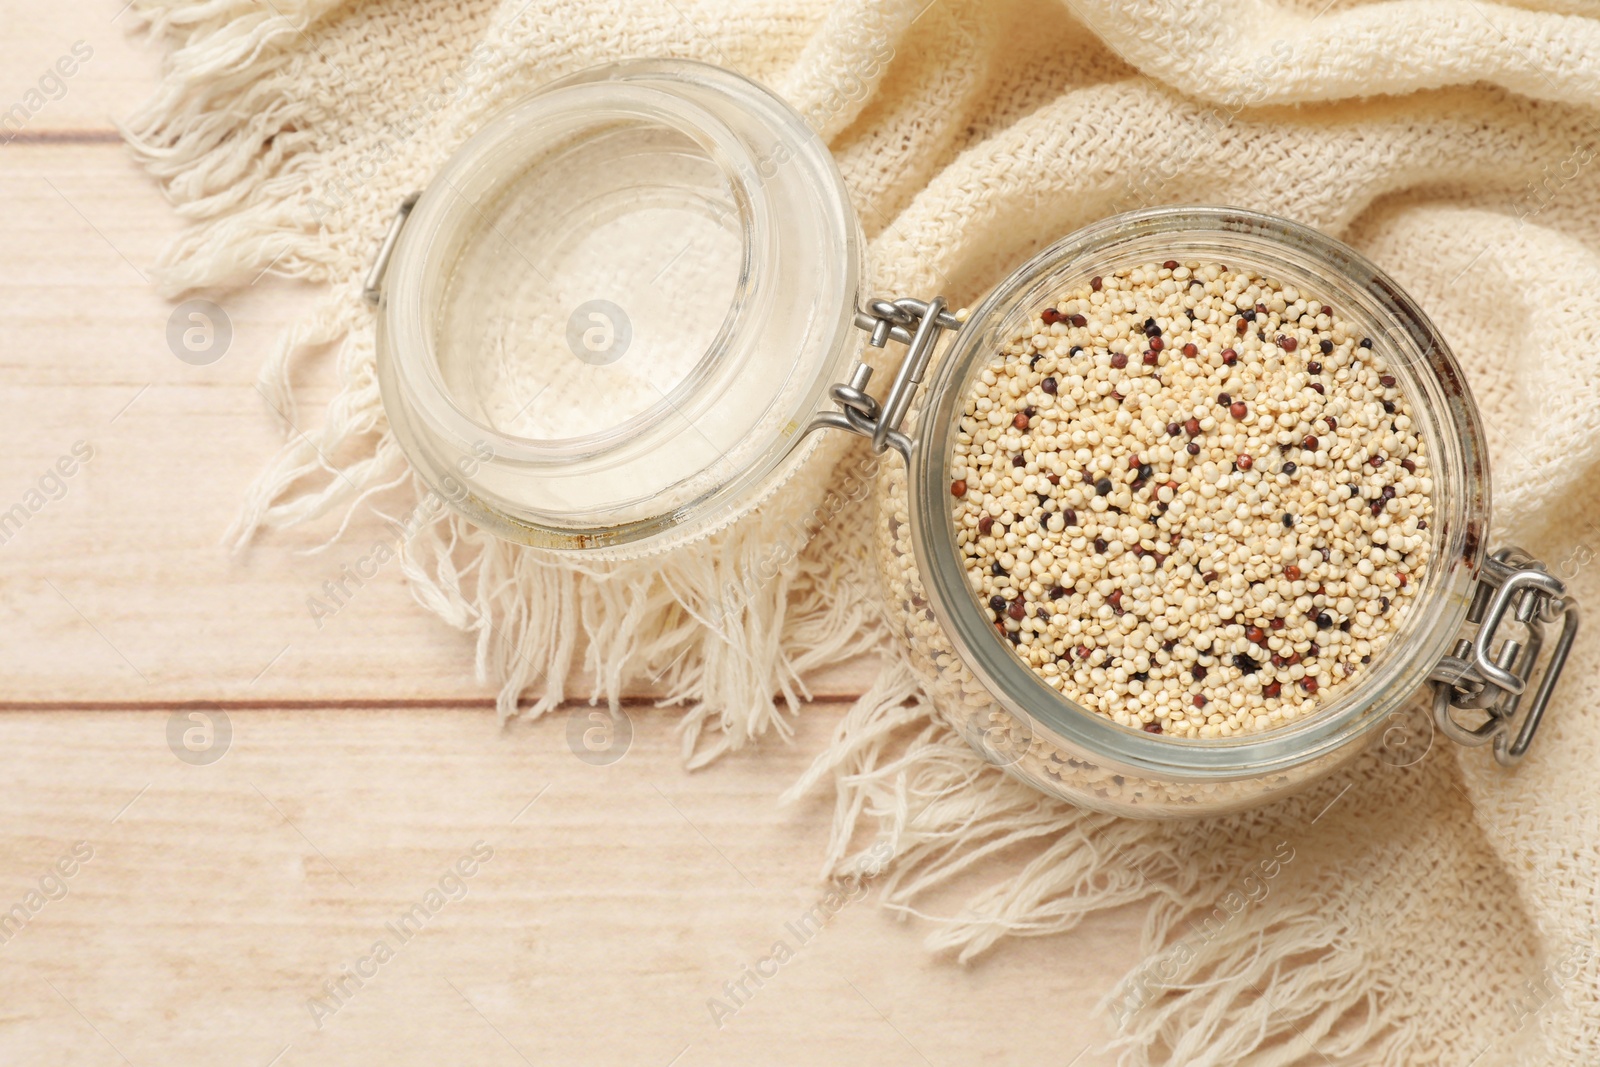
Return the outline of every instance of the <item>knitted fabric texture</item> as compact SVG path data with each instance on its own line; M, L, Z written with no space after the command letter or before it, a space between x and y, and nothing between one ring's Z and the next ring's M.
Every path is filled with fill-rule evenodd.
M374 368L373 318L359 280L395 206L491 115L532 88L595 63L646 55L692 58L732 68L772 87L806 116L834 151L870 243L874 291L972 302L1033 250L1105 214L1155 203L1224 203L1286 215L1348 240L1393 274L1435 319L1465 367L1491 436L1497 545L1511 539L1537 553L1590 604L1600 603L1600 504L1584 488L1600 457L1600 383L1583 369L1589 339L1600 336L1599 25L1577 0L1192 0L685 0L640 6L608 0L206 0L134 0L133 8L171 53L161 90L126 126L132 148L194 227L165 254L161 277L170 293L245 285L265 270L324 287L315 313L287 332L259 384L294 432L248 494L234 540L305 522L335 534L358 508L409 510L424 492L386 429ZM1060 934L1105 908L1146 902L1145 954L1103 1007L1126 1064L1592 1064L1600 1062L1600 974L1595 927L1600 879L1600 735L1590 723L1600 648L1581 641L1530 759L1507 773L1484 755L1419 735L1403 760L1375 753L1295 798L1244 814L1181 825L1132 822L1078 810L1021 786L973 755L920 692L876 603L868 508L853 502L802 544L782 540L863 465L860 445L831 440L773 502L708 540L643 564L578 564L500 542L445 513L404 542L403 573L422 606L476 637L479 675L500 688L501 715L539 715L574 694L615 702L627 686L652 677L682 709L684 756L697 765L764 735L788 736L815 670L872 652L885 666L795 792L832 790L836 826L824 873L844 873L879 841L895 850L881 900L928 925L931 945L968 959L1009 937ZM319 373L333 376L337 395L319 422L301 420L292 384Z

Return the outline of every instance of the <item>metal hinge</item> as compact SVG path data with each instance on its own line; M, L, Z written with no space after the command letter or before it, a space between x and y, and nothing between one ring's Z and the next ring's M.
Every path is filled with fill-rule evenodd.
M413 193L403 200L392 220L382 243L364 279L363 286L363 296L366 301L375 305L380 302L384 277L404 225L421 194Z
M957 316L945 310L946 304L941 296L928 301L911 298L872 301L868 311L856 311L855 325L870 334L869 344L880 349L891 339L909 347L882 405L865 392L873 371L867 363L858 361L848 382L834 384L829 392L840 410L820 412L806 428L804 435L823 428L839 429L872 439L874 452L880 454L892 446L909 461L914 442L900 429L944 330L958 329L961 323Z
M1466 620L1477 627L1473 637L1459 639L1451 655L1442 660L1429 677L1435 682L1434 719L1442 733L1461 744L1474 746L1492 742L1496 761L1508 767L1525 756L1559 679L1578 630L1580 612L1567 594L1565 584L1548 572L1544 565L1520 549L1505 547L1486 559ZM1537 684L1532 701L1517 726L1518 712L1541 656L1546 625L1561 622L1560 632ZM1502 636L1499 631L1508 616L1526 630L1522 641ZM1456 712L1481 713L1481 721L1471 727L1458 720Z

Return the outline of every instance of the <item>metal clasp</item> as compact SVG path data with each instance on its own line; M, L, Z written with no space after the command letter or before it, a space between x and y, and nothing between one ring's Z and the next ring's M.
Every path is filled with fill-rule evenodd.
M829 391L840 410L820 412L806 428L801 436L823 428L839 429L872 439L875 454L893 446L909 462L914 442L898 428L908 411L944 330L959 329L961 320L945 310L946 304L941 296L928 301L911 298L872 301L868 311L856 311L855 325L870 334L869 344L881 349L892 339L909 347L882 405L865 392L873 371L867 363L858 361L848 382L834 384Z
M384 276L404 225L421 194L413 193L402 202L391 222L384 239L363 281L363 298L374 306L380 302Z
M1579 612L1560 580L1549 574L1544 565L1519 548L1497 550L1486 560L1466 618L1477 629L1471 639L1462 638L1429 677L1435 682L1434 718L1442 733L1463 745L1474 746L1492 742L1495 759L1505 767L1521 760L1533 739L1567 659L1579 626ZM1561 629L1519 728L1513 726L1543 649L1546 625L1560 621ZM1508 617L1525 630L1522 641L1499 633ZM1456 717L1459 711L1482 713L1479 724L1468 727Z

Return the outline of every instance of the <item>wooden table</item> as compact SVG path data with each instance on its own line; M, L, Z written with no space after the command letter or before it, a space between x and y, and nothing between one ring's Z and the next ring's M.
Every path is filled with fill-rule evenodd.
M1091 1009L1136 957L1137 912L1117 912L1068 937L1010 942L967 969L926 952L918 923L900 924L869 902L851 903L718 1026L709 1005L817 902L828 798L781 810L775 800L817 752L867 674L865 667L817 681L829 696L804 710L793 745L768 743L692 775L682 772L672 714L635 701L633 746L619 763L590 767L568 749L568 712L500 729L486 688L473 681L469 642L415 605L392 564L318 627L306 600L370 546L379 528L358 526L321 554L309 534L267 538L236 557L219 544L245 489L285 430L252 385L261 361L310 294L271 275L225 299L234 339L221 361L198 367L176 359L166 340L171 306L153 292L145 271L182 223L121 147L113 122L139 105L153 86L160 55L128 34L120 0L0 1L0 109L21 101L80 40L94 52L0 151L0 306L5 387L0 393L0 768L0 1064L711 1064L715 1063L1088 1064L1110 1062L1085 1048L1107 1036ZM232 730L222 759L178 758L197 712ZM299 417L314 423L327 396L312 393Z

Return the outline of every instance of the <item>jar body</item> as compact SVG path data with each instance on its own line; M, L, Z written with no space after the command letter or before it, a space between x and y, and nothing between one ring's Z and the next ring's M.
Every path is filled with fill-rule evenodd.
M884 470L877 540L890 611L909 645L911 660L947 718L983 756L1046 792L1097 809L1145 818L1200 815L1247 807L1301 787L1350 758L1428 693L1427 678L1459 636L1482 560L1488 507L1486 454L1478 417L1458 368L1432 324L1390 280L1351 250L1301 226L1248 212L1195 208L1137 212L1103 221L1050 247L996 288L962 327L910 417L915 445L909 465L890 464ZM1381 345L1411 404L1433 465L1430 561L1414 602L1372 664L1330 696L1328 704L1302 720L1261 733L1222 739L1186 740L1144 733L1090 712L1044 683L1003 641L973 592L957 548L949 491L956 423L971 380L1015 328L1061 292L1102 273L1165 259L1201 260L1250 269L1329 304Z

